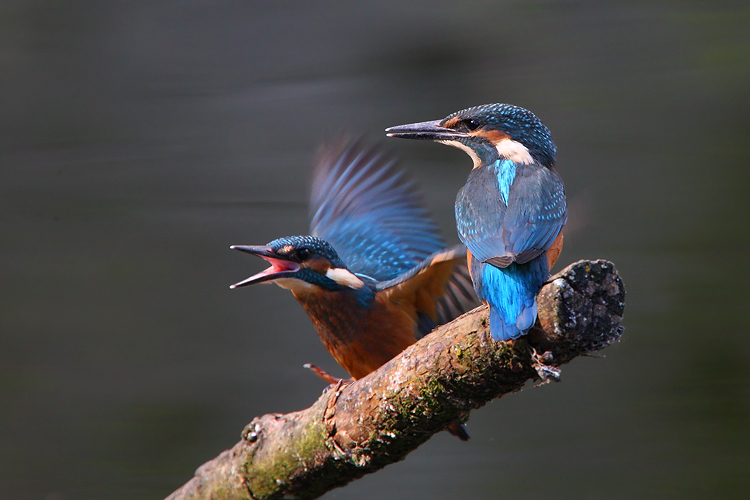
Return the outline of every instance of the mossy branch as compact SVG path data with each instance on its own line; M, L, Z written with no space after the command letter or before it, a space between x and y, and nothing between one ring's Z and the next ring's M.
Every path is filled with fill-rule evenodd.
M285 415L275 414L256 418L243 430L241 442L199 468L191 480L171 495L168 499L250 499L315 498L334 488L400 460L450 423L467 418L470 411L502 395L519 390L529 380L559 378L559 366L578 356L601 349L618 340L622 333L620 323L624 308L624 287L612 263L600 261L578 261L551 278L538 297L539 319L534 329L521 340L495 343L489 333L486 307L480 307L441 327L406 350L375 372L349 385L339 385L326 392L309 409Z

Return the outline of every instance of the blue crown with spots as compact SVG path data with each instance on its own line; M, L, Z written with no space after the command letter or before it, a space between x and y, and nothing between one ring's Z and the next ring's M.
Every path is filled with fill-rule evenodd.
M267 245L276 253L291 257L292 260L301 261L305 259L304 254L299 254L305 250L312 254L319 255L329 260L334 268L346 268L346 266L340 258L334 248L326 241L313 236L292 236L275 239ZM291 251L284 251L284 247L291 247Z
M481 128L499 130L507 134L511 139L524 145L539 162L549 167L554 165L557 148L552 140L550 131L532 112L521 107L508 104L497 103L477 106L458 111L447 116L442 122L446 122L454 118L465 120L469 119L476 120Z

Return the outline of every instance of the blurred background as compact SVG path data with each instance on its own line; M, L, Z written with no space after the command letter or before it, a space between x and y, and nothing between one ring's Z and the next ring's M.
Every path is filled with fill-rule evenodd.
M439 118L466 106L503 101L532 109L552 131L572 213L558 269L581 258L606 258L616 263L627 289L624 338L600 357L578 359L563 369L563 382L513 394L471 413L468 444L441 433L399 463L325 495L336 499L533 498L740 498L750 492L750 332L746 320L750 140L750 7L746 2L700 1L517 1L319 2L193 1L125 2L5 0L0 9L0 499L162 498L191 478L195 469L238 441L242 427L258 414L306 409L326 385L301 366L308 361L343 376L318 339L302 309L287 291L269 285L230 291L228 286L264 268L261 262L227 248L232 244L263 244L279 236L307 233L307 196L311 159L322 141L344 131L382 141L423 186L427 203L450 242L456 241L452 206L472 164L462 152L434 144L383 139L387 126Z

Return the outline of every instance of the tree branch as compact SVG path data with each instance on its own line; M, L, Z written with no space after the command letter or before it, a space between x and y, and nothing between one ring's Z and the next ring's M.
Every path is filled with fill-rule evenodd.
M309 409L285 415L271 414L256 418L243 430L241 441L197 470L194 478L172 494L168 499L247 499L316 498L328 491L399 460L451 423L468 417L469 411L505 394L519 390L529 380L558 379L560 366L574 358L603 348L618 340L623 332L620 323L624 308L624 287L612 263L600 261L578 261L551 278L538 297L539 319L534 329L521 339L509 342L494 342L489 333L486 307L480 307L443 326L410 347L376 371L350 385L337 385L325 393Z

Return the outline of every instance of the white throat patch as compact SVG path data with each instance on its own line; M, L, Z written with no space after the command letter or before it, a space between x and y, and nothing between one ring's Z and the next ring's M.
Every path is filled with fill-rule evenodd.
M290 290L296 294L303 295L307 293L312 293L316 291L316 286L299 279L291 278L281 278L273 281L275 284L282 288Z
M468 154L471 158L473 162L473 168L477 168L480 164L480 160L474 151L469 147L462 143L458 141L450 140L442 140L437 142L454 147L462 150Z
M527 148L519 142L506 138L498 142L495 146L499 155L516 163L530 164L535 162L534 161Z

